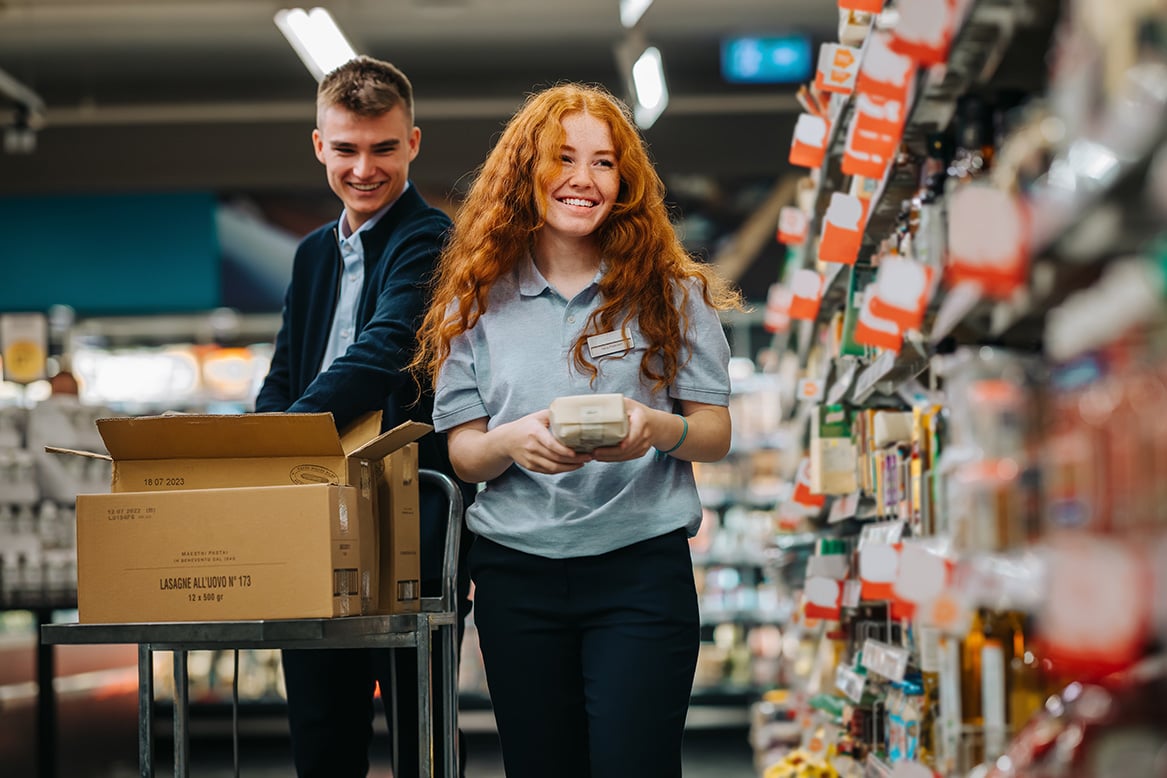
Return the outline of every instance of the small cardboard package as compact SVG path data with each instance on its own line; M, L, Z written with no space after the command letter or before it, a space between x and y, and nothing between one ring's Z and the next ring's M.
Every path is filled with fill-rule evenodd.
M353 488L355 500L348 522L357 539L359 608L348 607L351 614L416 612L420 603L420 577L416 440L433 428L410 421L380 435L379 415L368 415L347 430L343 437L337 434L331 414L278 414L180 415L101 419L96 423L112 462L111 495L88 495L77 501L79 601L92 602L89 596L103 597L101 591L80 592L81 587L98 585L82 571L106 564L94 551L102 526L110 526L108 507L151 508L152 494L174 495L174 499L205 507L216 499L199 493L229 489L238 493L232 503L223 503L227 520L263 515L265 523L254 524L257 542L276 548L298 549L289 536L296 530L282 527L279 520L298 494L309 500L309 487L333 485ZM181 511L186 520L211 531L211 517L207 511ZM207 620L239 618L206 606L197 618ZM318 502L320 526L336 523L341 519ZM119 621L136 621L132 598ZM95 620L82 608L82 621L110 620L110 612ZM117 503L118 496L134 495L135 505ZM165 620L187 620L189 610ZM207 535L207 548L215 548L215 535ZM103 456L52 448L53 452ZM250 618L286 618L269 614ZM132 549L120 555L132 559Z

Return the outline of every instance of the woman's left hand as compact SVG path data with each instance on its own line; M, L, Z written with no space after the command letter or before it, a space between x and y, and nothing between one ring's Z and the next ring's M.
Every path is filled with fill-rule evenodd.
M607 462L627 461L644 456L652 446L653 437L650 427L650 415L655 412L638 401L625 397L624 404L629 423L629 432L618 445L596 448L592 453L595 460Z

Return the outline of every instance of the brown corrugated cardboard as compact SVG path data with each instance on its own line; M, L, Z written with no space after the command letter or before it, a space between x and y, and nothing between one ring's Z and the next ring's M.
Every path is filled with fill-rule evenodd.
M358 516L363 536L374 540L364 546L366 574L361 586L365 612L396 613L417 611L419 604L419 534L417 509L416 450L408 445L433 429L428 425L409 421L379 436L380 414L365 416L339 436L330 414L317 414L176 415L101 419L96 423L113 461L112 493L123 493L320 484L352 485L358 489ZM402 472L402 463L412 463L413 478L400 479L396 491L386 486L387 473Z
M331 484L80 495L77 501L78 606L81 623L202 621L350 616L360 612L360 561L359 500L356 488Z
M379 564L377 568L380 572L378 601L381 612L389 612L384 604L420 602L420 589L418 459L418 445L411 442L397 450L383 460L375 500L380 514L394 517L390 522L378 522L376 540L379 551Z

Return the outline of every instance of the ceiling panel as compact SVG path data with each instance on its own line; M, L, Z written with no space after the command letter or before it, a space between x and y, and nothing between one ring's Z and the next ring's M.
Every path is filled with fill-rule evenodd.
M315 84L272 21L281 3L253 0L0 0L0 71L36 92L45 102L45 123L30 154L0 153L0 196L197 189L255 196L319 196L330 213L332 206L321 171L309 148ZM624 39L616 0L342 0L327 4L358 50L399 64L414 82L424 148L411 173L432 198L455 197L491 147L505 121L528 92L560 80L596 81L624 93L613 49ZM672 99L669 109L645 135L666 184L703 179L710 193L733 186L766 185L787 173L785 158L797 105L792 88L727 85L719 74L719 44L723 35L804 31L817 40L834 36L835 3L823 0L656 0L641 22L639 32L662 51ZM707 249L714 252L735 218L748 218L748 204L719 212ZM676 201L685 203L695 224L720 204L702 203L678 183ZM0 133L15 121L14 105L0 91Z

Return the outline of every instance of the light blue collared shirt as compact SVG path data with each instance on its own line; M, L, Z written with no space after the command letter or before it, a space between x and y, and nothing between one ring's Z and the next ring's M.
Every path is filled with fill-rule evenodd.
M691 286L687 306L691 354L681 353L679 373L666 391L655 391L640 378L640 363L647 345L634 319L627 333L634 343L629 351L594 361L600 372L594 385L572 365L571 348L601 300L597 283L603 272L602 266L592 283L569 301L552 288L527 257L512 274L502 276L491 289L487 310L472 329L454 339L435 388L434 426L439 433L477 418L488 417L489 429L545 408L558 396L588 393L621 393L655 409L672 411L677 399L727 406L730 392L728 343L717 312L705 304L697 286ZM550 558L578 557L604 553L684 527L693 535L701 522L701 507L690 462L667 457L658 460L651 449L643 458L624 462L590 462L574 472L553 475L533 473L514 464L481 491L466 512L469 529L507 547Z
M355 340L357 308L364 282L365 268L364 248L361 233L373 227L398 200L395 199L363 223L357 230L349 232L346 210L342 211L338 224L336 235L343 263L336 307L329 336L319 372L327 370L334 360L343 355Z

